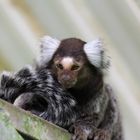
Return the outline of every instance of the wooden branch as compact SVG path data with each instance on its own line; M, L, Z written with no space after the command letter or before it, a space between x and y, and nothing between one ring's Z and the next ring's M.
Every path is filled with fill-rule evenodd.
M42 140L70 140L71 136L67 131L59 127L44 120L32 114L14 106L11 104L7 103L7 102L0 99L0 107L1 111L0 116L0 127L2 126L2 122L10 124L10 126L13 126L12 130L14 128L23 133L31 136L37 139ZM3 140L9 140L9 139L1 139L1 135L0 134L0 139ZM10 133L9 132L5 132L8 134L6 135L10 135ZM4 119L4 115L6 117L7 119ZM9 131L7 125L7 129L6 131ZM21 139L19 138L18 140L22 140L22 137ZM11 133L16 133L17 132L13 132ZM10 140L13 140L11 138ZM1 132L1 127L0 130ZM18 138L18 135L17 136Z
M12 124L8 117L7 118L7 113L3 110L1 108L0 113L0 140L23 140L23 139L12 125Z

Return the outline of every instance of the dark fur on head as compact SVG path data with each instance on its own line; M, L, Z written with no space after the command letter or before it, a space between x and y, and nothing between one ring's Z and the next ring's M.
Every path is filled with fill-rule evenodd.
M54 54L53 57L48 66L52 71L56 77L61 83L63 86L63 83L66 84L66 82L70 81L69 84L68 88L70 87L80 88L84 87L84 83L85 84L87 85L90 81L91 77L95 77L93 78L96 79L96 77L98 77L98 80L97 80L93 80L99 82L99 76L100 75L101 75L100 78L101 81L100 82L102 83L102 75L101 71L89 62L83 48L86 43L86 42L83 41L79 39L73 38L68 38L70 39L65 39L60 43L59 47ZM69 65L76 65L80 67L78 70L73 70L69 69L72 67L65 69L66 68L59 70L57 68L55 62L57 62L61 64L61 61L66 58L72 58L73 60L72 64ZM61 79L64 77L69 77L69 79ZM73 84L74 79L76 82ZM94 85L94 87L97 87L97 85ZM67 63L69 63L68 61ZM99 75L97 76L95 75ZM95 82L94 84L96 84ZM65 88L65 85L64 86Z
M83 41L79 39L73 38L70 38L62 40L59 46L54 55L55 56L57 54L61 57L69 56L74 57L78 59L78 57L86 56L83 50L83 46L84 46L86 42Z

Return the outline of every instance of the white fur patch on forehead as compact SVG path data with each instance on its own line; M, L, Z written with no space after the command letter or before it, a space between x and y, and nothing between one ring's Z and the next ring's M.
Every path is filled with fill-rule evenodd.
M71 68L72 64L73 66L74 61L72 57L64 57L61 61L62 66L63 64L64 69L68 69Z
M105 51L103 47L103 43L101 39L97 39L86 43L84 46L84 50L90 63L96 67L102 69L108 68L110 63L109 64L109 60L105 53Z
M40 58L39 59L40 63L45 63L43 62L47 63L51 60L53 56L60 44L60 41L56 39L49 36L45 36L41 39L40 43L41 51Z

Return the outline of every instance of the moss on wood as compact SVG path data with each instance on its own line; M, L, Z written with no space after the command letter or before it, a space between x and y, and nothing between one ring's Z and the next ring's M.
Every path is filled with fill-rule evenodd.
M5 111L7 117L6 118L12 123L13 127L17 129L18 130L23 133L31 136L37 139L42 140L70 140L70 135L67 131L44 120L21 109L14 106L13 105L6 102L0 99L0 108ZM2 118L3 115L0 114L0 118ZM3 120L5 123L9 121L7 121L3 119Z

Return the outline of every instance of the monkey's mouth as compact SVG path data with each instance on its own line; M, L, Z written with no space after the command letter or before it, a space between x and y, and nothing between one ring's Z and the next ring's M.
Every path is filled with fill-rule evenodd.
M68 89L74 87L77 81L75 80L73 81L59 81L59 82L62 86L63 88Z

